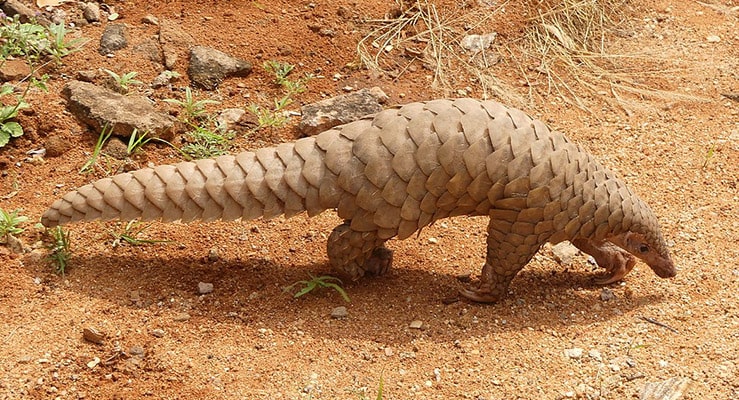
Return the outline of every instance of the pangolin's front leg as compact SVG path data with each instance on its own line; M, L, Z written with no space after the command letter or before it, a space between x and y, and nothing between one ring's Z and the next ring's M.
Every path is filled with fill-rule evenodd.
M357 280L366 274L381 275L386 273L390 269L392 262L392 251L383 246L385 239L380 239L376 231L359 232L351 228L351 222L347 221L334 229L328 239L327 250L330 263L337 272L353 280Z
M595 242L589 239L580 238L572 240L572 244L582 251L592 256L600 267L606 269L606 275L600 278L595 279L595 283L605 285L620 281L633 269L636 263L636 259L633 255L617 246L607 241Z
M486 262L483 267L479 285L473 289L460 289L460 294L473 301L491 303L496 302L505 297L510 283L519 271L527 264L543 244L539 243L537 235L524 236L516 233L502 233L497 225L498 221L491 219L488 230Z

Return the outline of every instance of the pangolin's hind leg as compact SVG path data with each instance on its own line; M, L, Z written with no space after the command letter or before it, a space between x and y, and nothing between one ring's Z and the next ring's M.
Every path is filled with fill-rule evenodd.
M332 266L337 272L353 280L357 280L366 274L381 275L385 273L390 269L392 262L392 251L384 247L385 239L380 239L376 231L361 232L352 229L349 220L334 229L328 239L327 248L328 257Z
M460 294L469 299L477 302L494 303L505 297L510 283L516 275L531 259L541 246L536 235L524 236L513 233L504 233L496 229L495 222L492 218L488 230L486 261L482 270L479 285L473 288L460 290Z

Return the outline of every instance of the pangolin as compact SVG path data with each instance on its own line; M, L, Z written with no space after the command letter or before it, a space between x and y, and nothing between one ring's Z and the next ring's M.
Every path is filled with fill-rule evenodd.
M456 216L489 216L486 259L478 285L460 290L462 295L476 302L494 302L506 295L510 282L546 242L556 243L568 240L595 260L608 274L598 282L604 284L622 279L640 258L661 278L672 277L677 273L653 210L620 180L582 148L523 112L495 102L471 99L441 99L398 106L295 142L214 158L146 168L97 180L63 196L44 213L42 222L47 228L73 221L113 218L173 221L257 219L307 212L309 217L333 208L344 221L329 235L327 249L329 262L336 271L355 280L368 273L381 274L389 270L393 253L383 245L390 238L405 239L439 219Z

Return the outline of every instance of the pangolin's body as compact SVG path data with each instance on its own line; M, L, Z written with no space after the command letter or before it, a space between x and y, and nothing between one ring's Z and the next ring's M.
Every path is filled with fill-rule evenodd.
M334 208L345 223L337 227L328 238L328 256L333 267L356 280L367 272L382 273L391 265L391 253L382 246L386 240L395 237L404 239L440 218L464 215L489 215L487 255L479 287L461 292L475 301L494 301L505 295L509 282L545 242L555 243L568 240L595 258L611 275L601 282L614 282L628 273L636 262L631 253L644 260L661 277L675 276L675 270L653 211L625 185L580 147L521 112L491 101L460 99L410 103L294 142L235 155L149 168L104 178L69 193L54 203L41 220L48 227L79 220L101 219L224 220L268 218L283 214L289 217L306 210L310 216Z

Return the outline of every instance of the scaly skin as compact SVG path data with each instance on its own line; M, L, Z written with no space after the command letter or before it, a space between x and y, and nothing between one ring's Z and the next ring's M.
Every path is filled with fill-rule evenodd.
M494 302L505 296L510 282L545 242L571 241L581 250L593 256L609 275L599 281L606 284L623 278L635 265L635 256L646 262L660 277L673 277L676 272L653 212L630 189L580 147L520 111L489 101L458 99L410 103L294 142L231 156L148 168L105 178L70 192L54 203L41 219L49 227L73 221L96 219L193 220L270 218L282 214L289 217L306 210L309 216L334 208L345 222L332 231L328 241L328 258L336 270L356 280L366 273L381 274L389 270L393 254L383 246L389 238L404 239L440 218L464 215L489 215L487 255L478 287L462 290L463 295L475 301Z

